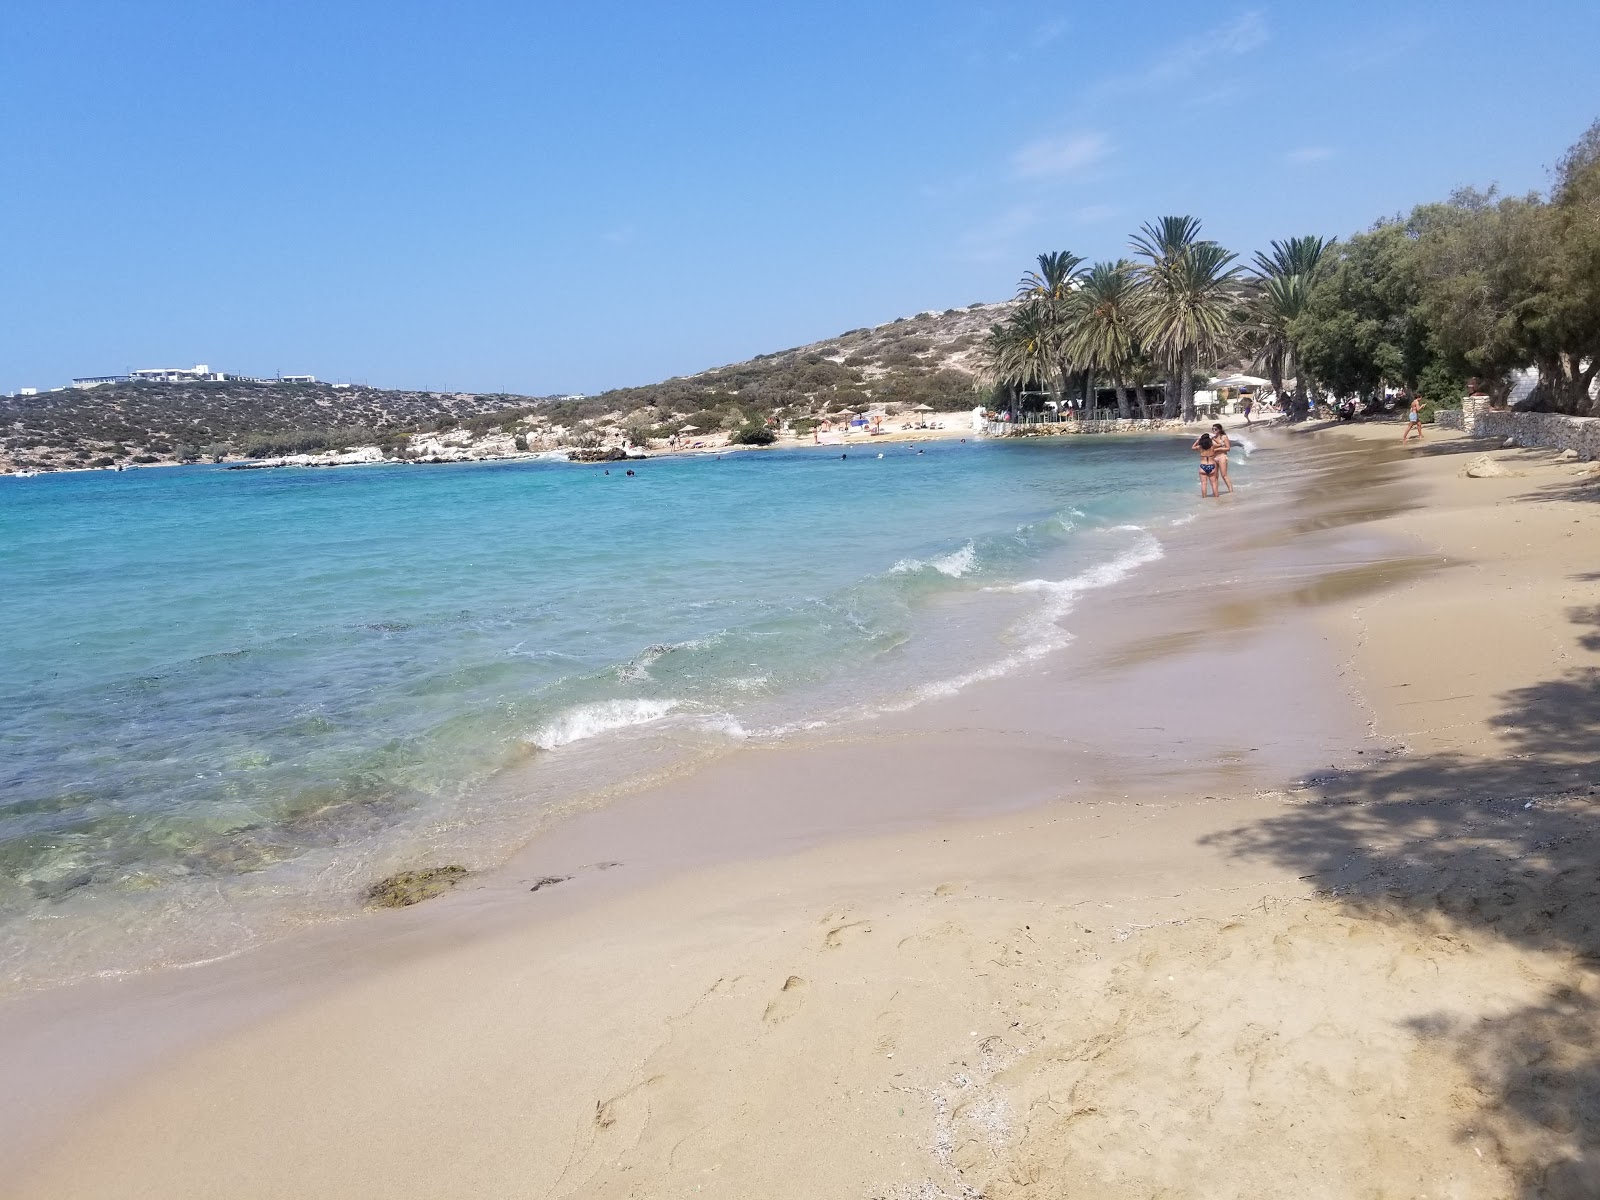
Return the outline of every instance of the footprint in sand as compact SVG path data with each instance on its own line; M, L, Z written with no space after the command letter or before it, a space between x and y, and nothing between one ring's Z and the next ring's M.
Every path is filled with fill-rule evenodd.
M792 1016L800 1007L803 1002L803 991L807 985L805 980L798 976L790 975L786 980L777 996L767 1005L762 1018L767 1024L778 1024Z
M870 922L865 921L857 921L837 926L827 932L823 941L823 948L828 949L837 949L858 937L871 932Z
M605 1101L597 1101L592 1123L597 1130L608 1130L620 1123L638 1128L648 1119L649 1107L646 1091L662 1080L665 1076L657 1075L648 1078Z

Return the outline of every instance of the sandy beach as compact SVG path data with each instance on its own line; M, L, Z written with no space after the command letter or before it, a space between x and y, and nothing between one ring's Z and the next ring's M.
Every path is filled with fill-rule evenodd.
M222 963L29 995L0 1007L1 1194L17 1197L862 1197L1575 1197L1600 1195L1600 828L1600 475L1543 451L1491 450L1505 476L1465 478L1464 463L1489 448L1440 431L1401 449L1395 424L1258 435L1284 467L1273 483L1201 505L1164 561L1072 612L1073 643L1034 665L848 730L729 755L568 820L506 866L437 901L316 930Z

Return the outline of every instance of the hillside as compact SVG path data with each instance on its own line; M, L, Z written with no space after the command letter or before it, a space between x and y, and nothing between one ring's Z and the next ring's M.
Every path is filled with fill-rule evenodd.
M923 403L947 411L971 406L977 381L977 355L984 335L1010 306L981 304L904 318L693 375L577 399L540 398L500 394L453 394L268 382L133 383L0 398L0 470L45 470L312 453L375 445L391 458L438 454L443 434L453 456L468 456L480 442L487 453L652 442L690 426L705 434L811 419L845 408L910 408Z

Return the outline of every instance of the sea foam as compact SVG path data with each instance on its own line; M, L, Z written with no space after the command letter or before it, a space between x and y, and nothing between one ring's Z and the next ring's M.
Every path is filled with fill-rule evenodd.
M551 750L617 730L651 723L662 719L681 705L677 700L615 699L575 706L562 712L527 739L531 744L542 750Z
M928 560L914 559L900 559L890 570L891 574L912 574L925 570L931 570L950 578L960 578L975 569L978 557L974 542L969 541L960 548L948 554Z
M1146 534L1140 543L1103 562L1063 580L1034 579L983 589L990 592L1035 593L1045 597L1040 606L1014 625L1010 632L1011 640L1022 643L1019 649L983 667L921 686L905 701L885 707L885 711L902 711L929 699L953 695L978 682L999 678L1072 642L1073 634L1059 625L1060 620L1070 613L1082 593L1115 585L1139 568L1165 556L1159 540Z

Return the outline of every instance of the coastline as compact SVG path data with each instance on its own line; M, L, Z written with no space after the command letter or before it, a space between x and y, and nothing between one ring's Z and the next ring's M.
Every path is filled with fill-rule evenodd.
M568 462L576 466L605 466L612 462L633 462L683 456L716 455L762 450L800 449L834 445L853 446L981 439L990 435L970 428L968 412L939 413L943 429L884 429L876 435L862 432L838 432L838 442L816 443L807 436L784 434L768 446L719 444L702 446L637 448L620 459L581 462L560 458L574 447L524 451L487 450L455 457L386 458L375 446L355 447L346 452L296 455L262 460L238 458L207 462L158 462L116 467L52 467L45 475L111 473L175 467L213 466L224 470L269 470L296 467L332 468L337 467L459 465L475 463ZM1191 426L1119 430L1116 436L1150 436L1181 437L1208 426L1202 419ZM1245 428L1241 420L1235 417L1223 422L1231 427ZM1265 418L1254 423L1257 428L1270 427L1272 422ZM17 477L13 472L0 472L0 478ZM1090 435L1089 430L1065 436Z
M1238 835L1325 811L1307 799L1353 799L1369 775L1402 772L1419 790L1454 759L1518 754L1495 698L1572 667L1585 646L1552 625L1586 585L1551 581L1573 556L1562 522L1593 530L1597 508L1539 500L1542 556L1517 560L1501 509L1556 467L1525 453L1529 478L1469 482L1473 528L1448 508L1448 456L1412 461L1341 435L1316 448L1311 490L1338 471L1346 492L1267 498L1199 515L1195 539L1125 585L1080 598L1067 651L829 741L746 752L569 821L473 889L189 974L85 988L77 1025L33 1006L9 1011L2 1039L45 1046L8 1084L7 1125L36 1097L74 1031L116 1040L116 1009L190 1027L128 1060L122 1079L87 1078L76 1101L93 1100L16 1195L374 1195L431 1184L486 1195L620 1195L677 1190L740 1194L1062 1194L1058 1152L1103 1174L1084 1194L1118 1195L1138 1181L1219 1178L1243 1132L1282 1134L1271 1118L1239 1115L1261 1099L1227 1078L1245 1060L1269 1076L1268 1100L1289 1107L1308 1062L1237 1049L1284 1019L1272 1001L1303 1000L1353 968L1356 1015L1306 1006L1335 1030L1307 1061L1327 1073L1353 1046L1394 1095L1393 1065L1445 1070L1438 1052L1409 1045L1389 1017L1433 1011L1407 965L1400 927L1342 909L1329 866ZM1371 1125L1361 1092L1261 1159L1261 1169L1308 1171L1342 1145L1358 1169L1379 1152L1399 1179L1459 1155L1483 1196L1515 1165L1508 1138L1486 1159L1445 1138L1455 1116L1416 1096L1418 1129L1375 1138L1371 1152L1337 1141ZM1497 614L1493 587L1458 598L1459 554L1500 530L1487 562L1537 569L1543 608L1486 656L1450 655L1448 647ZM1195 1141L1192 1102L1163 1083L1179 1008L1209 1019L1189 1086L1214 1099L1211 1146ZM1506 1004L1531 971L1520 949L1486 945L1456 996ZM1121 1074L1061 1078L1062 1050L1098 1036ZM1408 694L1424 651L1464 674L1417 701ZM1583 787L1585 764L1542 764L1555 786ZM1421 509L1374 519L1404 504L1424 472L1430 494ZM1532 588L1513 571L1496 577L1526 603ZM1449 602L1450 620L1416 625L1417 614ZM1134 1147L1153 1140L1170 1148L1142 1163ZM1371 952L1351 960L1330 932ZM571 876L530 896L530 880Z

